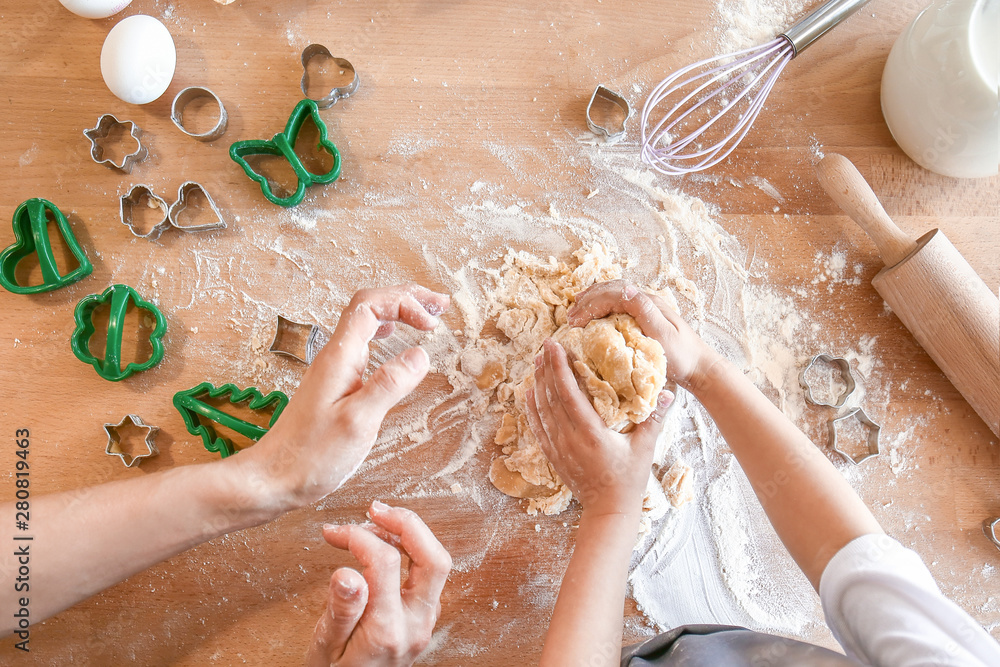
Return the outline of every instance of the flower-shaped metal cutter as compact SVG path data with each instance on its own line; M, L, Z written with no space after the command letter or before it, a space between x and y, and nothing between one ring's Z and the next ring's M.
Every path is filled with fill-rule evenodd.
M120 218L122 223L128 227L132 234L139 238L156 239L170 225L169 214L169 207L164 199L155 194L148 185L136 184L131 188L129 192L120 198ZM134 210L144 199L147 203L149 208L159 208L162 213L162 219L151 227L148 231L144 232L137 228L135 221Z
M91 143L90 155L96 164L106 164L125 173L130 173L134 164L141 161L147 157L147 150L141 141L141 129L131 120L119 121L114 115L104 114L99 119L96 127L82 131L84 135ZM129 135L136 141L137 149L133 152L122 157L120 165L110 158L104 158L104 147L100 142L106 139L115 128L129 126Z
M341 99L347 98L356 92L360 85L360 79L352 64L344 58L334 57L326 46L318 44L311 44L302 51L301 61L304 73L300 85L303 95L316 103L320 109L327 109ZM308 86L309 78L308 67L309 61L318 56L323 56L330 59L345 72L349 71L353 76L351 82L345 86L333 88L327 95L322 98L308 98Z
M106 454L120 457L125 466L130 468L140 464L143 460L158 455L158 450L155 444L155 439L159 430L157 426L147 425L139 416L132 414L126 414L118 424L106 423L104 428L108 436L108 443L106 447ZM145 430L144 443L148 451L144 454L138 454L130 457L121 448L121 436L119 431L125 424L128 420L134 426Z
M843 407L856 389L856 381L854 377L848 360L828 354L823 353L813 357L799 375L799 382L805 392L805 399L814 405L838 408ZM845 385L845 389L834 403L820 401L813 395L812 388L807 379L807 372L818 363L826 363L836 366L839 370Z
M859 464L872 457L880 454L880 433L881 427L876 423L860 408L854 408L843 415L832 419L829 424L829 434L831 447L844 458L855 464ZM867 432L867 451L859 456L853 456L839 447L837 429L839 423L852 418L860 422Z

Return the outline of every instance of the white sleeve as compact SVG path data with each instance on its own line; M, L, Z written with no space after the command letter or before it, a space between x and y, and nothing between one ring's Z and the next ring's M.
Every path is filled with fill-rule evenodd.
M822 574L820 585L820 597L828 625L848 656L866 665L881 667L1000 666L1000 645L967 613L943 595L918 554L884 534L869 534L853 540L833 557Z

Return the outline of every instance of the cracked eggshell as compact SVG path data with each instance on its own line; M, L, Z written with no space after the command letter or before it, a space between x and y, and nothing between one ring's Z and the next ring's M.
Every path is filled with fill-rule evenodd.
M166 27L155 18L144 15L136 15L127 18L115 25L106 38L101 52L101 69L104 80L111 92L123 101L133 104L144 104L154 101L163 94L171 82L176 63L176 50L170 34Z
M113 15L121 11L130 4L132 0L60 0L60 3L71 12L84 18L93 19L105 18Z

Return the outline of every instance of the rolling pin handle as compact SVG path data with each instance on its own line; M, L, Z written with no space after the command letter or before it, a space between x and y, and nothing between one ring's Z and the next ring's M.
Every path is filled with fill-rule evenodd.
M917 249L916 242L899 229L886 212L869 185L854 165L844 156L831 153L822 159L817 166L817 175L821 185L836 203L865 231L875 244L886 266L896 266Z

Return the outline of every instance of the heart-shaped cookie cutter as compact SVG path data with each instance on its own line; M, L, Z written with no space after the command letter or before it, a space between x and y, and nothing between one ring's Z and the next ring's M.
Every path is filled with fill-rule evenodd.
M306 98L314 101L320 109L325 109L330 107L338 101L354 94L360 86L360 80L356 70L350 62L343 58L333 56L326 46L318 44L311 44L302 51L301 61L304 73L300 85L303 94ZM348 85L341 87L334 87L324 98L309 98L308 93L308 84L309 80L308 65L311 60L318 56L323 56L330 59L344 71L350 71L354 77Z
M93 161L98 164L105 164L124 173L130 173L135 163L144 160L148 154L146 147L141 142L141 129L131 120L119 121L114 115L104 114L99 118L96 127L82 131L84 135L91 143L90 155ZM122 157L120 165L110 158L104 158L104 148L100 142L108 137L115 128L129 126L129 134L136 142L138 147L135 151Z
M55 290L78 281L92 273L93 267L75 236L64 214L50 201L34 197L19 205L11 219L16 241L0 253L0 285L14 294L33 294ZM77 268L65 274L61 274L55 259L49 234L49 213L52 217L65 244L79 264ZM36 285L20 284L17 275L17 268L20 262L31 254L37 254L43 282Z
M177 200L169 207L168 220L172 227L185 232L193 232L206 231L226 228L226 223L213 199L205 188L199 183L192 181L188 181L181 184L178 189ZM210 209L215 216L216 221L197 225L184 225L179 222L180 215L189 206L189 196L195 192L200 192L204 197Z

